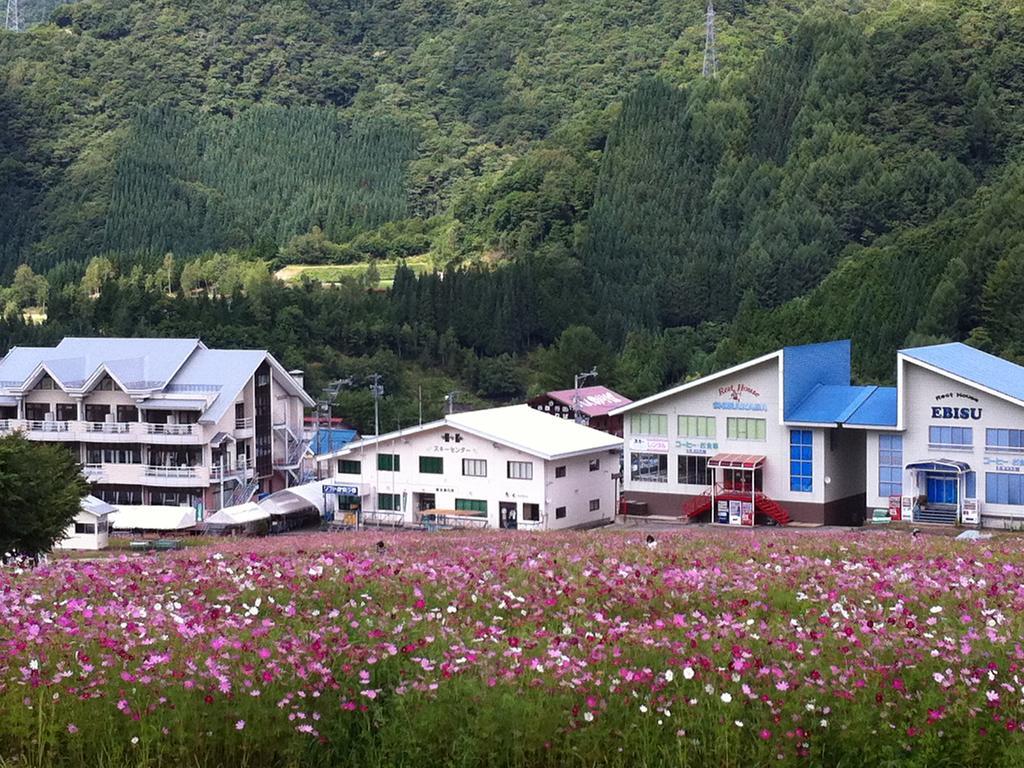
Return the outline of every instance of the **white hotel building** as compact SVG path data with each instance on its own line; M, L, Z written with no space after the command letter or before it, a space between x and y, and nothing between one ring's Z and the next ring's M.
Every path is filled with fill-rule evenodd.
M432 517L480 527L544 530L595 525L614 519L621 446L620 438L520 405L448 415L439 421L353 442L340 451L318 456L319 476L332 491L325 502L335 514L359 514L365 519L392 517L404 524L416 524Z
M32 440L62 443L81 460L95 496L114 505L199 506L209 510L246 501L259 491L274 491L299 481L299 466L307 445L303 438L303 410L315 404L303 390L300 373L289 374L268 352L252 350L214 350L192 339L66 338L54 347L14 347L0 361L0 435L19 431Z
M754 360L639 401L613 412L625 416L624 502L646 504L650 512L738 525L772 521L857 525L880 509L913 522L1024 527L1024 368L959 343L903 350L897 356L897 387L851 386L849 340L785 348Z

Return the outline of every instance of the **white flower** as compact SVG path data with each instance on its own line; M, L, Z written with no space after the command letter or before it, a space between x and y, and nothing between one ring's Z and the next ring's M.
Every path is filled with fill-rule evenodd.
M722 702L727 704L731 702L732 698L731 694L727 692L723 692L720 697Z
M583 716L585 721L587 722L591 722L594 720L594 716L592 712L588 711L586 712L585 712Z
M672 682L674 679L674 672L670 669L665 671L664 675L666 682Z
M820 725L823 729L824 728L828 726L828 720L826 719L821 719L820 721Z
M134 736L131 740L131 744L136 746L139 742L139 738L138 736Z
M740 728L744 727L744 723L743 722L739 720L735 720L734 722L736 726Z
M942 612L943 608L940 606L934 606L929 610L933 614L937 614Z
M682 673L685 680L690 680L694 677L695 671L690 667L688 666L683 669Z
M38 671L39 667L39 662L35 659L31 659L29 662L29 669L33 671Z
M639 709L641 713L646 714L648 710L647 706L645 705L641 705Z
M933 673L933 678L936 683L942 684L944 681L944 675L940 672Z

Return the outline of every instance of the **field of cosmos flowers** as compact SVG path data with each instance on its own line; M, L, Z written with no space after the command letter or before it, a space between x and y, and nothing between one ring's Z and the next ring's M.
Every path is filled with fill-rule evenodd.
M158 555L122 555L96 561L58 561L34 570L0 569L0 765L5 766L688 766L825 765L1021 766L1024 758L1024 540L1013 535L973 543L890 531L718 530L701 527L659 535L653 549L635 532L392 534L378 547L379 535L358 533L225 541L214 546Z

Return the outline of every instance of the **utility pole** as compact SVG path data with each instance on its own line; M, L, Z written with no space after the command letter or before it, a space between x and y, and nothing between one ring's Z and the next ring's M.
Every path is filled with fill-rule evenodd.
M371 383L370 390L374 400L374 403L375 437L379 437L379 401L384 392L384 387L380 383L381 375L377 373L370 374Z
M6 7L6 11L4 29L10 31L21 31L22 27L22 22L19 4L19 0L7 0Z
M580 397L579 390L582 382L584 382L589 378L596 378L598 373L596 366L590 371L576 374L574 378L574 388L573 403L574 421L578 424L583 424L583 419L580 407Z
M706 34L704 56L702 72L703 77L712 79L717 78L718 68L715 32L715 12L713 4L713 0L708 0L706 20Z
M448 408L448 414L450 415L454 413L454 408L456 400L456 396L459 392L458 389L450 392L445 395L444 399L447 404Z

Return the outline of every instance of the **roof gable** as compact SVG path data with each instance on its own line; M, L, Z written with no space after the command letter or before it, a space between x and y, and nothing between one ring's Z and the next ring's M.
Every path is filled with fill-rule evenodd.
M965 383L1024 404L1024 367L959 342L901 350L899 354L903 358L916 362L957 379Z

